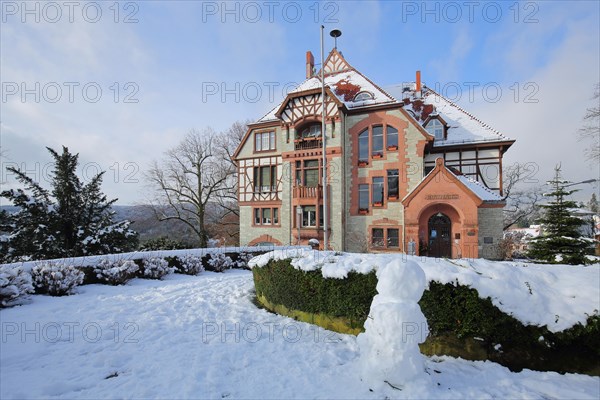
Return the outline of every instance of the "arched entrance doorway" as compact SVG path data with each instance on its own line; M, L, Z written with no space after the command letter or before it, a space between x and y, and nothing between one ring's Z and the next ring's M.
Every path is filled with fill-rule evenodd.
M428 221L428 236L429 240L428 245L428 255L431 257L445 257L450 258L452 257L451 224L450 218L446 215L440 212L431 216Z

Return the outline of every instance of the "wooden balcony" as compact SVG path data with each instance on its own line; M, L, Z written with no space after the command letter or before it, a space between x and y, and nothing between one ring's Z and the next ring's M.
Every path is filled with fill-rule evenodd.
M317 149L322 147L322 138L320 137L310 137L308 138L304 138L295 140L295 150L300 150Z
M318 199L322 198L323 194L322 186L320 185L314 187L294 186L293 191L293 197L296 199Z

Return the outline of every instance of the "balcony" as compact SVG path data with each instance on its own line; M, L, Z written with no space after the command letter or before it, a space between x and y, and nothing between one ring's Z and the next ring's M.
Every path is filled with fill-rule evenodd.
M320 199L323 195L322 187L323 186L319 185L315 187L299 186L294 186L293 191L293 197L296 199Z
M318 149L322 147L322 138L320 137L306 137L304 138L295 140L295 149L296 151L301 150Z

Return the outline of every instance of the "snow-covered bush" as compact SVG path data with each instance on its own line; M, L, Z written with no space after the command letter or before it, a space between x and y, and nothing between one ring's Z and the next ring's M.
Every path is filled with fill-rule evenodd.
M202 262L202 258L200 257L189 254L185 255L185 256L178 258L178 262L175 268L177 272L189 275L197 275L205 270L204 266Z
M169 267L169 263L164 259L158 257L143 259L142 275L144 278L155 279L161 279L168 274L173 272L174 268Z
M34 291L31 275L20 267L16 267L0 266L0 307L6 307L18 304L20 299L24 296Z
M94 273L99 280L110 285L119 285L125 283L134 277L139 268L135 262L131 260L122 260L112 261L107 259L103 259L94 267Z
M234 265L234 263L230 257L220 252L215 253L211 253L208 262L209 266L216 272L222 272L226 269L231 269Z
M238 255L235 263L237 268L245 269L249 269L248 266L248 261L254 257L253 253L241 252Z
M31 272L34 285L38 292L45 293L54 296L62 296L72 294L75 287L83 283L84 277L84 273L73 266L55 262L41 262L33 267Z

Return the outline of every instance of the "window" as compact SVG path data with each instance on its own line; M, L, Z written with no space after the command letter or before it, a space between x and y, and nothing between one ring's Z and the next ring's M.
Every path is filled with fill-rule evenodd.
M275 150L275 134L274 130L269 132L261 132L255 134L255 151L264 151Z
M260 225L261 223L261 209L259 208L255 208L254 211L254 224L256 225Z
M386 130L386 144L388 149L397 149L398 147L398 130L395 128L387 125Z
M267 225L271 224L271 209L269 208L263 208L262 211L262 224Z
M314 187L318 186L319 182L319 160L304 160L304 186L310 187Z
M397 168L392 170L388 170L387 173L388 195L388 199L398 199L399 193L399 171Z
M367 184L360 184L359 187L359 211L367 211L369 207L369 185Z
M317 187L319 184L320 173L319 164L319 160L306 160L302 161L296 161L295 168L296 166L296 173L295 177L297 185L301 185L309 187Z
M381 126L374 126L372 129L372 155L375 156L382 156L383 154L383 127Z
M300 138L307 138L320 137L321 135L321 125L320 123L318 124L313 124L301 130Z
M279 208L273 208L267 207L269 208L254 208L254 225L279 225Z
M384 247L385 242L384 241L384 230L381 228L373 228L372 230L372 234L371 243L373 247Z
M359 162L362 162L367 163L369 159L369 133L368 129L366 129L358 135L358 144Z
M372 181L373 183L373 191L372 196L373 196L372 200L374 206L382 206L383 204L384 190L384 178L382 177L374 177Z
M276 166L269 166L254 167L254 192L269 192L276 191L276 186L275 182L276 176Z
M373 99L373 95L371 93L364 91L357 93L356 96L354 98L354 102L358 102L362 101L371 100Z
M425 128L428 133L435 137L435 139L439 140L443 140L444 138L444 128L442 124L439 120L434 118L430 120L427 124Z
M399 247L399 229L393 228L389 229L387 229L387 247Z
M316 207L314 206L303 206L302 209L302 226L305 227L316 227Z

